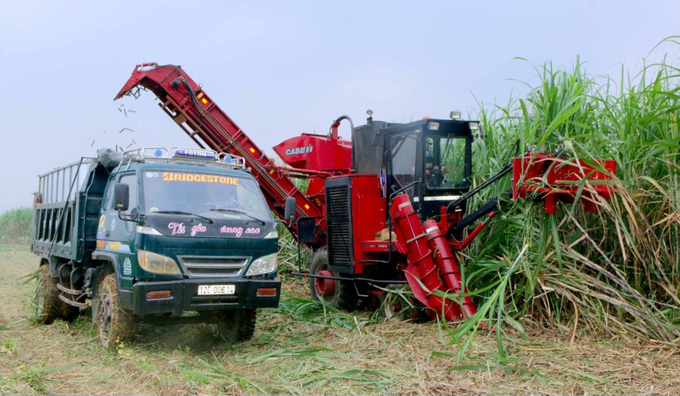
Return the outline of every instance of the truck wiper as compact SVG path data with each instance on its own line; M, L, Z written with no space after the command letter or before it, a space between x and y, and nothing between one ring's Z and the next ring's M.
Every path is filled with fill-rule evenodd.
M183 211L179 211L173 210L175 211L156 211L152 214L166 214L185 215L192 216L200 218L205 220L210 224L214 224L213 220L205 216L188 212Z
M242 214L250 218L259 222L263 225L267 224L266 223L265 221L261 219L251 215L247 212L243 210L232 208L213 208L215 209L210 209L210 211L221 212L219 213L228 212L232 212Z

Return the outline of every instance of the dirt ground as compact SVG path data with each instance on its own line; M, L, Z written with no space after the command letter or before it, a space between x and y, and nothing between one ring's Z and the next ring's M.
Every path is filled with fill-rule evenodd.
M546 330L526 322L528 339L519 338L506 344L509 358L503 360L499 357L495 334L480 334L473 339L465 359L457 361L458 347L436 323L414 324L408 322L372 320L369 312L330 314L299 298L309 298L304 284L291 280L286 282L281 309L260 311L255 335L251 341L229 346L219 340L209 325L149 327L140 330L133 341L120 345L114 350L103 350L92 328L91 315L86 311L73 323L58 321L50 325L40 325L31 320L34 281L26 282L26 277L37 270L38 258L24 246L0 246L0 394L315 394L680 394L680 353L671 347L625 343L619 340L598 338L580 334L571 343L569 331Z

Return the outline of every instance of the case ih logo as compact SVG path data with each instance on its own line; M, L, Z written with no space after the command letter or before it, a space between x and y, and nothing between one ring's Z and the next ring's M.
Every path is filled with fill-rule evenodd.
M310 145L305 147L286 149L285 154L289 156L293 155L297 155L310 153L313 151L313 147L314 146Z

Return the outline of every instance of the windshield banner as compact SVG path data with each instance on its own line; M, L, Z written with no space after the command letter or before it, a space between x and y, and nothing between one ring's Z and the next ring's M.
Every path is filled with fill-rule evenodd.
M167 182L188 182L211 183L216 183L234 185L238 185L238 178L215 175L203 174L196 174L172 172L162 172L162 181Z
M268 233L274 225L270 224L262 226L258 224L254 225L249 221L221 221L211 224L202 221L198 222L189 220L185 221L179 221L176 217L170 220L170 216L157 216L153 218L147 216L147 223L164 235L173 236L202 237L222 237L245 238L260 238Z

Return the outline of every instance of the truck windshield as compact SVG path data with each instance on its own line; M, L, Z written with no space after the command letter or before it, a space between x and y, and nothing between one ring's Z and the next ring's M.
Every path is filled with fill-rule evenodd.
M205 173L197 173L166 171L145 171L142 178L143 211L148 214L177 211L198 214L215 213L215 210L234 209L233 214L246 213L259 219L270 220L271 215L257 183L253 180L248 178Z

